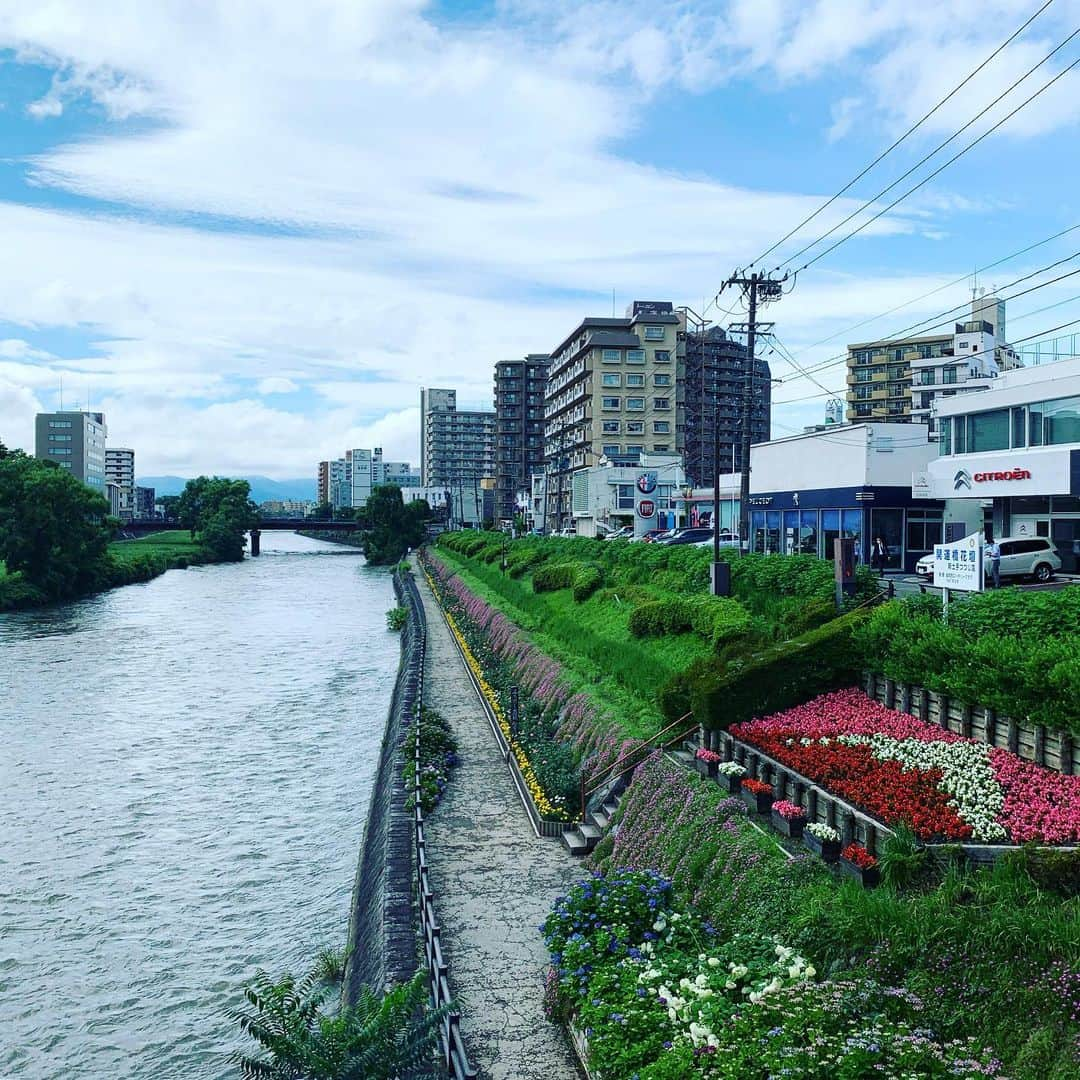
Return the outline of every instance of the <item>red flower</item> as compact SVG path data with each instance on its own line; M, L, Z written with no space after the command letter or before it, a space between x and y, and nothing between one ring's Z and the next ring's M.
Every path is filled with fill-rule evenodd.
M872 869L878 865L878 860L861 845L856 843L851 843L844 848L841 854L844 859L852 863L862 870Z
M743 788L756 795L761 795L765 794L769 795L773 795L773 788L771 784L750 778L745 778L740 782Z

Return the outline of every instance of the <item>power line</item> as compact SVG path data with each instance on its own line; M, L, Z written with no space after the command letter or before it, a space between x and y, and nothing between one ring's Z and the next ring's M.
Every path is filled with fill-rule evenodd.
M1054 0L1047 0L1044 4L944 97L843 187L817 209L750 263L751 267L758 263L807 225L842 196L937 112L1009 45L1029 27L1033 21L1049 7Z
M872 224L930 181L939 175L946 169L966 154L1047 90L1077 66L1080 62L1079 56L1075 60L1041 87L1032 95L989 128L947 161L910 188L863 223L803 264L795 273L799 273L813 265ZM802 250L799 255L814 246L841 226L836 226L812 244ZM1080 28L1076 29L1062 45L1080 33ZM848 217L841 225L852 219ZM1000 96L993 104L1000 102ZM785 265L790 259L779 265Z
M954 321L954 315L968 306L966 301L914 323L902 329L865 343L868 347L887 346L916 332L923 333L945 326ZM1019 277L1005 284L1001 289L1009 289L1030 279L1080 257L1080 250ZM999 298L1004 301L1011 301L1075 275L1080 271L1071 271L1025 290ZM818 372L846 361L848 353L846 352L806 367L807 372Z
M1023 338L1017 339L1009 343L1012 347L1039 338L1043 338L1062 330L1080 324L1080 318L1049 328L1041 330ZM812 394L797 398L780 401L774 401L772 405L783 405L818 399L824 396L836 397L844 393L843 390ZM997 345L991 348L977 351L961 357L952 357L953 362L973 359L982 356L996 353ZM1030 312L1025 315L1018 317L1017 322L1039 312ZM912 384L912 389L917 389L916 384ZM1079 300L1079 296L1070 299Z
M965 281L970 275L966 273L956 279L887 310L844 328L799 350L795 355L800 356L809 350L878 320L886 317ZM977 275L985 272L1030 252L1035 249L1080 229L1080 222L990 263L973 269L972 274Z

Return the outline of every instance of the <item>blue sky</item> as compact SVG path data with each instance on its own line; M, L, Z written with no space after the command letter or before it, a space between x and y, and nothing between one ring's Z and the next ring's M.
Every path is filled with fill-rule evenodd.
M348 446L382 445L391 456L416 460L420 385L455 385L466 404L489 405L493 362L550 348L582 317L643 296L702 306L736 265L746 264L844 183L970 72L1040 6L1040 0L944 0L933 5L887 0L683 0L435 2L419 0L223 0L198 6L166 0L132 11L61 0L46 6L15 0L0 9L0 222L10 256L0 268L0 440L26 446L35 410L56 407L61 377L67 406L90 401L107 412L112 443L135 446L142 474L229 471L296 477ZM768 311L782 342L803 365L827 361L849 341L892 332L970 296L966 281L848 334L846 329L1080 221L1077 68L918 193L799 277L795 291ZM851 212L968 119L1080 25L1078 0L1055 0L1024 34L864 180L777 254L787 255ZM774 434L783 434L823 415L825 392L774 355ZM1080 291L1067 281L1009 305L1014 338L1080 316L1080 303L1022 317ZM1077 38L900 190L910 185L1080 56ZM1003 284L1080 247L1076 233L980 277L981 285ZM842 366L818 374L827 391L842 388Z

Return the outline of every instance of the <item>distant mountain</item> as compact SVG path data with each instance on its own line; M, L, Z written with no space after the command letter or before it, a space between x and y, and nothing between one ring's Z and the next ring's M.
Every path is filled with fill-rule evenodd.
M273 500L293 499L312 500L316 499L316 480L307 478L276 480L262 476L243 476L234 478L247 480L251 488L251 497L257 503ZM167 475L142 477L135 480L138 486L154 487L156 495L179 495L187 483L187 478Z

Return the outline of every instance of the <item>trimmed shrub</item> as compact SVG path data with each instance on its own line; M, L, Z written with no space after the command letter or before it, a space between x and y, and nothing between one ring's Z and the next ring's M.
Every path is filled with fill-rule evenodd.
M564 563L562 564L547 564L540 567L533 573L533 589L535 593L540 593L574 587L577 568L574 564Z
M716 660L699 661L672 680L661 692L660 703L665 715L672 721L691 710L703 726L715 730L726 730L729 725L792 707L820 694L855 682L861 665L852 645L852 632L869 617L864 608L846 614L793 640L777 644L750 656L725 662Z
M573 597L576 602L583 602L589 599L601 585L603 581L603 575L600 567L593 564L584 564L579 566L574 577L573 590Z
M746 631L750 621L749 615L738 601L720 597L693 597L688 599L670 597L665 599L648 601L635 607L629 619L629 630L636 637L659 636L693 631L716 646L739 636Z

